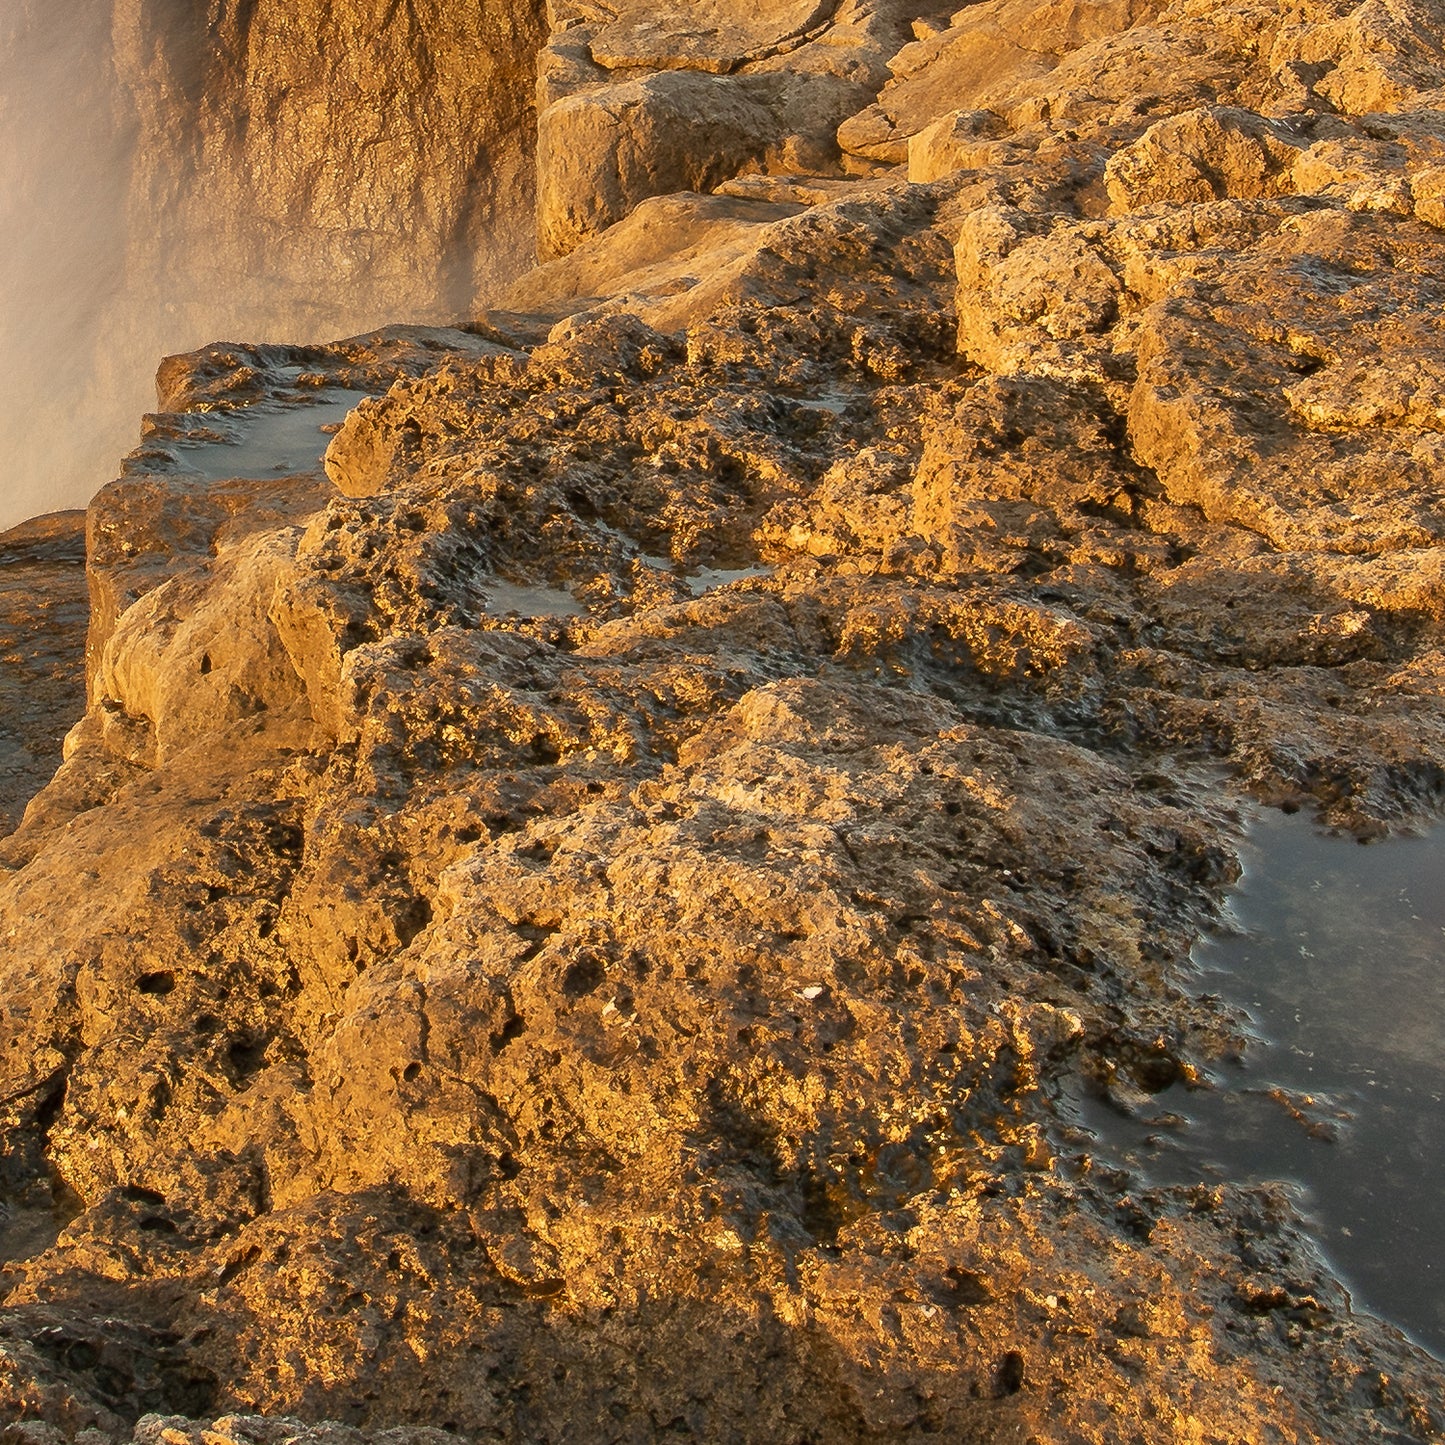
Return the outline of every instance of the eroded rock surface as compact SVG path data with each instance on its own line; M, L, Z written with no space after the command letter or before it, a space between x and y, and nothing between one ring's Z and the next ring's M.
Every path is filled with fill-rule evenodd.
M1445 731L1439 441L1439 8L989 4L957 12L704 8L666 35L638 11L558 8L541 80L554 108L621 87L822 75L867 89L816 170L688 178L718 193L638 194L462 331L385 333L305 352L224 346L167 362L149 440L91 512L91 701L59 771L0 850L7 1293L0 1321L0 1407L37 1439L276 1442L425 1425L481 1440L1438 1440L1445 1425L1441 1364L1351 1306L1278 1190L1153 1187L1120 1169L1056 1104L1066 1082L1149 1118L1157 1095L1249 1047L1239 1019L1190 991L1189 948L1219 914L1248 797L1307 807L1366 836L1437 809ZM282 405L329 386L368 392L304 474L203 483L175 461L224 408Z

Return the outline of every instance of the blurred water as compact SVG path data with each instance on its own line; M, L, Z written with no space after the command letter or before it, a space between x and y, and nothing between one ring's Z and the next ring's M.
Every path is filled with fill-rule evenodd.
M124 286L124 239L130 139L110 63L110 7L90 0L64 6L33 0L4 0L0 5L0 374L5 380L0 412L0 532L36 513L83 505L134 443L140 412L154 406L151 378L159 356L137 358L120 386L101 385L96 349L102 309Z

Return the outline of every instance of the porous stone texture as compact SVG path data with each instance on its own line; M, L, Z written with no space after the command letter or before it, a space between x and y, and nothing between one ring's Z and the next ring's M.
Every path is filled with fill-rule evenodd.
M1445 1429L1441 1363L1350 1303L1279 1188L1159 1187L1117 1166L1061 1100L1080 1089L1139 1119L1250 1046L1242 1020L1193 988L1189 949L1220 915L1249 811L1278 802L1368 837L1438 810L1445 739L1441 470L1438 6L986 4L956 13L870 12L893 79L847 39L827 62L873 90L818 173L734 177L717 193L642 196L459 330L397 330L306 349L220 346L166 362L148 440L90 512L90 698L59 771L0 849L0 1173L6 1216L0 1410L21 1439L183 1445L464 1438L478 1440L1436 1441ZM543 87L567 64L600 88L684 75L712 84L815 66L845 11L704 9L670 40L641 12L555 6ZM203 483L175 462L221 410L292 404L338 384L368 393L304 474Z

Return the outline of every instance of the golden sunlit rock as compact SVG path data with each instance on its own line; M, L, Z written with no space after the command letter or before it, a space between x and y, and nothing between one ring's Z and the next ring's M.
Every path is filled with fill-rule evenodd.
M1070 1094L1170 1129L1163 1091L1199 1087L1252 1045L1244 1017L1200 986L1189 951L1224 914L1248 811L1264 799L1366 836L1425 820L1439 807L1445 739L1445 450L1438 322L1445 297L1445 7L1399 4L903 2L548 6L549 35L523 10L258 4L204 16L231 69L189 80L163 63L175 20L123 6L127 82L148 120L136 206L191 214L214 287L238 298L272 262L294 280L354 260L396 324L327 343L296 300L288 342L221 342L165 359L141 444L87 514L90 638L80 647L74 517L0 535L6 658L0 852L0 1424L26 1445L444 1445L448 1441L1434 1441L1445 1431L1445 1368L1392 1326L1354 1308L1282 1185L1158 1183L1119 1163L1069 1109ZM535 226L546 265L515 275L512 220L533 217L516 54L539 74ZM208 203L174 200L156 178L185 146L230 178ZM494 250L462 176L496 186Z

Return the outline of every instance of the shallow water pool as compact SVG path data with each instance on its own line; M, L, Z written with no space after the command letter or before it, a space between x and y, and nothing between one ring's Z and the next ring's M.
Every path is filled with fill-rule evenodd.
M317 471L334 430L368 393L337 388L316 392L314 401L308 398L286 403L264 402L237 412L207 414L200 419L214 436L212 440L179 439L166 446L183 471L213 480L258 479Z
M1365 844L1321 833L1307 818L1270 814L1252 827L1233 911L1241 932L1209 940L1197 949L1198 990L1247 1009L1258 1037L1242 1065L1217 1074L1217 1091L1172 1087L1134 1118L1124 1118L1098 1100L1073 1100L1081 1121L1155 1182L1281 1180L1292 1184L1324 1250L1361 1306L1394 1322L1437 1355L1445 1358L1445 833Z

